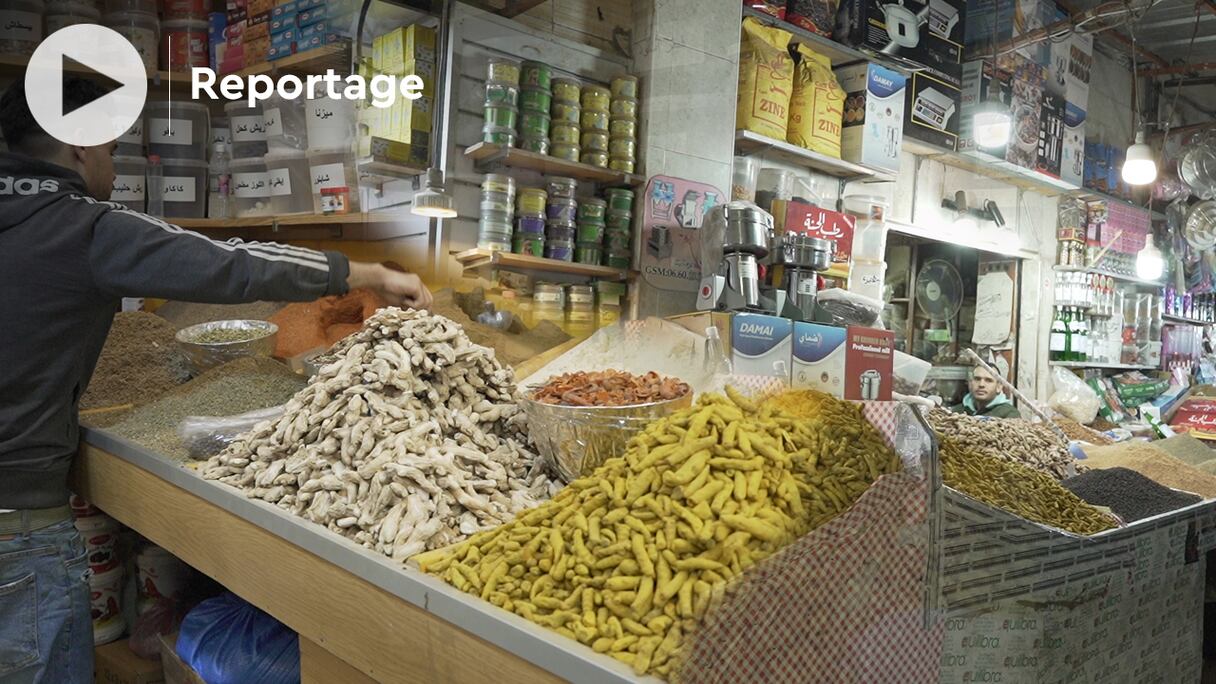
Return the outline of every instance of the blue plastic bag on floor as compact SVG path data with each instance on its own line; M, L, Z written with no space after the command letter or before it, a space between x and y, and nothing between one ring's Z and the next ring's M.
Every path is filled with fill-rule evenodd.
M240 684L254 682L261 684L297 684L300 680L300 660L297 634L264 612L229 592L202 602L189 612L182 623L176 647L177 654L209 684Z

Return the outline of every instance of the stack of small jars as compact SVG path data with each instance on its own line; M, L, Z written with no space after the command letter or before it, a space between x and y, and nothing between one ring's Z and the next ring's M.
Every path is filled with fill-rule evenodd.
M581 85L573 79L559 78L552 81L551 125L550 129L552 144L550 148L550 155L569 161L579 162L581 153L581 128L580 124L581 108L580 103Z
M518 113L520 74L520 66L518 62L503 58L492 58L488 61L486 91L484 106L485 118L483 129L483 142L514 146L516 141L516 128Z
M603 168L608 168L610 134L609 130L611 94L609 89L599 85L587 85L582 88L581 93L582 112L580 117L581 125L581 162Z
M516 210L516 229L512 244L512 251L533 256L545 256L545 210L547 198L546 190L539 188L520 188Z
M547 155L550 150L550 111L553 99L552 86L552 68L540 62L532 61L524 61L521 66L521 82L519 131L520 136L519 148L532 152Z
M606 207L605 232L603 246L603 265L623 269L630 267L632 255L631 242L632 209L634 198L634 191L621 188L610 188L605 191Z
M512 249L512 223L516 189L513 177L501 174L489 174L482 180L478 247L488 249L506 251Z
M620 75L611 80L611 94L609 131L610 135L608 148L609 158L608 168L626 173L633 173L636 167L638 98L638 77L630 75Z
M600 265L603 259L603 243L605 232L605 220L607 205L605 200L597 198L586 198L579 201L577 217L577 237L575 255L576 263Z
M548 194L545 256L552 259L567 261L573 261L575 246L576 218L578 211L578 204L574 199L577 189L577 182L574 178L552 177L547 182Z

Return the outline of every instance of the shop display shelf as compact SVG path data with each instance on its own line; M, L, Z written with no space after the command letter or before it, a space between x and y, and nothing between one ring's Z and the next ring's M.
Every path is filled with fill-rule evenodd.
M1160 370L1157 366L1153 366L1132 364L1102 363L1080 362L1050 361L1049 366L1074 369L1100 369L1123 370Z
M0 77L13 78L23 75L28 64L28 57L17 55L0 55ZM149 72L148 79L153 85L167 82L189 84L191 80L191 73L162 71ZM96 73L83 66L73 62L65 62L64 69L70 72L82 74Z
M1052 268L1057 272L1077 272L1088 273L1110 277L1118 281L1154 287L1161 287L1164 283L1157 281L1153 281L1141 279L1133 276L1119 274L1088 267L1080 267L1056 265Z
M358 168L361 177L380 183L396 180L409 179L424 175L426 171L424 166L410 160L411 148L408 144L373 136L370 145L371 155L358 160Z
M218 230L244 228L266 228L328 226L382 223L390 223L406 220L408 216L405 212L395 211L372 212L329 215L306 214L225 219L185 219L165 218L168 222L186 229L205 230L211 229Z
M854 179L878 177L886 177L885 172L879 172L864 166L826 155L747 130L737 130L735 145L736 153L742 156L765 153L774 155L788 163L809 168L816 171L845 179Z
M1006 183L1040 194L1053 197L1077 192L1081 189L1075 184L1000 160L980 152L957 152L905 137L902 142L903 149L919 157Z
M1100 200L1112 203L1120 204L1137 209L1148 212L1154 221L1163 221L1167 218L1164 213L1154 210L1135 201L1111 195L1098 191L1087 188L1082 188L1073 194L1078 198L1091 201L1096 200Z
M351 69L350 45L349 41L342 41L303 52L278 60L256 63L233 73L242 77L261 74L284 72L322 74L328 69L332 69L339 74L349 74ZM189 74L186 74L186 81L189 82Z
M839 67L859 62L873 62L903 74L909 74L911 69L906 65L890 59L883 59L846 45L829 38L816 34L803 28L747 6L743 6L743 17L753 17L763 24L777 28L792 34L795 42L806 45L818 53L828 57L833 68Z
M608 280L625 280L628 276L628 271L604 266L575 263L522 254L478 248L453 253L453 257L468 270L488 266L510 271L561 274Z
M467 148L464 154L480 167L496 163L515 168L527 169L549 175L572 177L581 180L598 183L608 186L625 186L634 187L642 185L646 180L643 176L607 169L502 145L481 142Z
M1162 319L1168 322L1181 323L1201 326L1216 325L1216 322L1207 321L1170 314L1163 314Z

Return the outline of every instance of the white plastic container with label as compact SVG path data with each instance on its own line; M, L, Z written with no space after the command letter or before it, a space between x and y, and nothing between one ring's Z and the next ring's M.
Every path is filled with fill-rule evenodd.
M110 200L122 204L130 209L141 212L146 211L146 179L147 159L141 156L117 156L113 158L115 177Z
M82 24L99 24L101 19L101 13L93 3L74 1L56 2L48 5L45 23L46 35L51 35L56 31L67 26Z
M240 159L231 161L231 188L236 217L241 218L271 215L267 168L262 158L255 159Z
M123 579L123 565L117 565L104 572L92 574L89 579L91 612L93 623L93 637L95 646L113 641L121 637L127 627L121 611L121 598Z
M285 99L275 94L264 104L264 117L268 148L269 152L290 151L304 151L308 149L308 140L306 119L307 103L302 99Z
M356 111L354 101L343 99L318 98L306 101L306 132L309 151L323 151L352 148L356 128Z
M43 38L44 3L40 0L11 0L0 4L0 54L28 56L32 54Z
M168 101L154 100L149 102L145 110L145 132L150 155L159 155L162 160L205 160L207 156L207 143L209 136L209 112L206 105L185 101Z
M138 576L138 588L141 598L178 600L187 581L189 572L188 566L163 548L155 545L149 545L140 551L136 558L136 565Z
M307 156L310 167L310 176L312 184L313 211L318 214L323 214L321 190L328 188L347 187L349 191L348 212L359 212L358 180L354 154L344 149L336 151L309 152Z
M157 71L159 56L160 34L160 22L155 13L132 11L124 11L105 14L103 20L104 25L114 30L128 40L140 55L145 67L150 74Z
M883 302L883 294L885 279L886 263L881 261L855 261L850 272L848 291L857 294Z
M267 182L270 200L270 210L276 215L310 213L314 211L312 191L311 169L307 155L302 151L297 150L282 152L269 152L264 159L267 171Z
M261 159L267 152L266 124L263 108L259 105L250 108L245 100L226 103L224 108L229 120L229 126L231 137L231 152L233 159Z
M208 165L206 161L176 159L178 160L163 160L164 209L166 218L205 218L208 181Z

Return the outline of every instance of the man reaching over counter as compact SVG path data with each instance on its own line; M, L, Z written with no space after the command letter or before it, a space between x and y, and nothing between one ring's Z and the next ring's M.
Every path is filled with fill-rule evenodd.
M90 379L121 297L154 297L206 303L241 303L262 300L308 301L358 288L371 288L393 305L427 309L432 296L416 275L394 271L377 264L352 262L341 254L272 243L215 240L108 201L114 181L113 142L95 146L71 146L48 135L32 117L21 77L0 97L0 129L10 151L0 155L0 373L0 682L75 684L93 681L93 644L86 556L68 509L67 475L79 443L77 404ZM100 85L81 78L64 78L64 111L69 111L107 95Z

